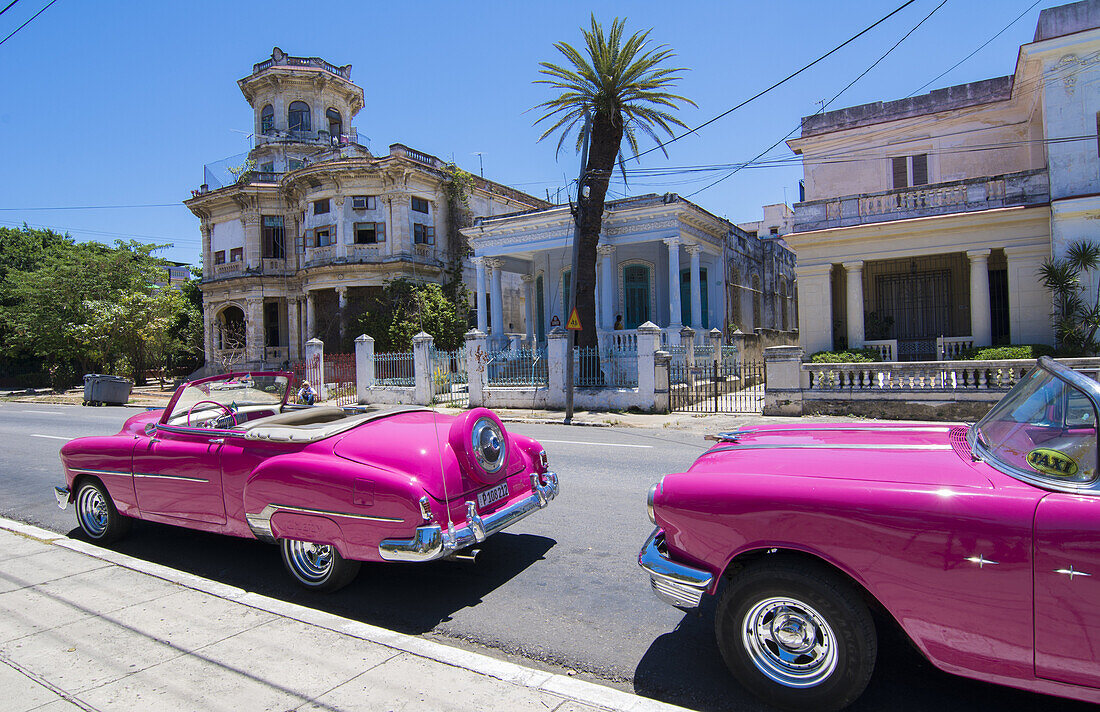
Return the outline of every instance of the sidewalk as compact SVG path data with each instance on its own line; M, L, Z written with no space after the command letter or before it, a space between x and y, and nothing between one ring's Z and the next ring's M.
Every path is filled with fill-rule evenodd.
M594 712L598 710L674 712L680 708L580 680L533 669L251 593L16 522L0 519L0 707L7 711L120 710L320 710L509 710L534 710L540 712Z

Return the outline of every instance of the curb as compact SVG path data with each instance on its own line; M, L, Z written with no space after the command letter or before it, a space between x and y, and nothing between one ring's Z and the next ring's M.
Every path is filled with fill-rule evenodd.
M61 547L100 560L246 606L384 646L436 662L581 703L623 712L692 712L685 708L559 674L540 671L483 654L451 647L437 642L371 625L303 606L275 599L106 549L31 525L0 517L0 529L47 544Z

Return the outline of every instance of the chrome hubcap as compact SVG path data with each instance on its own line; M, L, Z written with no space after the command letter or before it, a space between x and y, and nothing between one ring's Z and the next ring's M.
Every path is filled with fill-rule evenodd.
M742 643L755 667L771 680L788 687L813 687L826 681L837 667L837 644L835 636L826 620L812 607L798 600L786 597L771 597L758 602L748 612L743 620Z
M94 538L102 537L107 528L109 513L106 500L96 488L91 486L85 486L80 491L77 501L77 510L82 527L88 535Z
M298 576L305 580L312 582L323 581L329 574L332 568L334 559L334 552L331 545L326 545L292 540L285 543L287 551L288 560Z

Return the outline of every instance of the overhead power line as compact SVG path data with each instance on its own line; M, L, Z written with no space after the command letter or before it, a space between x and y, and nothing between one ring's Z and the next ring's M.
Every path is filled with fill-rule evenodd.
M2 15L9 9L16 4L19 0L12 0L8 5L1 10L0 11L0 15Z
M765 89L746 99L729 109L680 135L674 137L651 148L634 155L632 159L637 159L655 150L661 149L670 144L696 132L700 129L726 116L778 87L819 63L873 29L917 0L908 0L891 12L819 57Z
M161 244L177 245L182 243L191 244L199 244L202 240L191 238L176 238L128 233L112 232L80 228L75 228L41 224L32 225L23 222L0 221L0 225L8 225L22 228L25 224L29 227L39 229L47 229L58 233L85 234L124 239L132 239L140 241L154 241Z
M987 46L1022 18L1043 0L1037 0L994 35L981 45L951 67L916 90L905 97L908 98L920 93L926 88L934 83L961 65Z
M36 13L29 19L13 31L1 41L0 39L0 45L2 45L9 39L29 24L57 1L58 0L51 0L48 4Z

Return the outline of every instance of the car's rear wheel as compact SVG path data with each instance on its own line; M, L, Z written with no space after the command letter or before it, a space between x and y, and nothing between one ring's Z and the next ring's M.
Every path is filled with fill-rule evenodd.
M98 480L86 479L78 486L75 499L78 524L86 536L98 543L110 543L118 540L129 532L132 522L130 518L122 516L118 511L105 487Z
M861 695L871 677L877 653L877 639L871 614L853 586L841 577L815 564L782 559L760 562L736 574L719 598L716 617L716 636L724 661L740 683L760 698L778 708L829 711L845 708Z
M284 565L298 583L308 589L323 592L335 591L349 584L358 574L361 562L353 560L344 559L333 545L287 539L283 539L280 546Z

